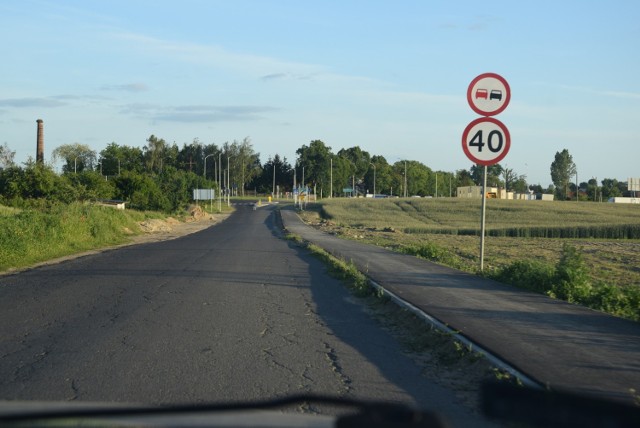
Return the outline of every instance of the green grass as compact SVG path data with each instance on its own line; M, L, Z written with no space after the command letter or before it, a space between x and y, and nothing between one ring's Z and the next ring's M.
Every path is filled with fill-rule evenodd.
M640 206L631 204L579 203L543 201L491 200L487 202L486 227L488 236L571 238L640 239ZM480 200L449 198L439 199L388 199L384 200L360 199L338 199L324 200L321 204L323 217L353 227L382 228L391 226L406 233L432 233L462 235L479 235L481 208Z
M354 264L337 258L331 255L323 249L313 244L307 244L307 248L318 258L322 261L329 267L331 275L343 281L352 291L357 297L365 297L373 292L365 275L360 272Z
M485 243L484 275L492 276L505 282L567 300L630 319L640 320L640 206L604 203L489 200L487 204L487 224L488 236ZM411 254L465 271L477 272L479 265L479 233L481 200L444 199L390 199L386 200L342 199L325 200L308 208L302 215L309 222L322 229L348 239L353 239ZM579 253L584 280L563 282L558 280L557 267L561 265L568 244Z
M0 216L0 271L28 266L35 263L84 251L125 242L131 234L140 233L138 223L147 218L159 217L157 213L146 213L130 210L122 211L111 208L76 203L68 205L59 204L45 209L26 209L9 216L5 215Z

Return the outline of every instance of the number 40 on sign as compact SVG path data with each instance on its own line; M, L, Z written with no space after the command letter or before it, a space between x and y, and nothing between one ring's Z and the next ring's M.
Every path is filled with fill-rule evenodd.
M472 121L465 129L462 136L462 144L463 150L467 157L473 162L480 165L487 166L493 165L501 161L508 153L510 146L510 135L508 130L504 124L495 118L488 117L484 117Z

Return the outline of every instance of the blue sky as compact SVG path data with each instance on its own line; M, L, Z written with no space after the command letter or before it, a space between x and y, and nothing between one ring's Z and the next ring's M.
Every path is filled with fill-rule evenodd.
M461 147L461 134L468 123L478 117L466 103L466 89L475 76L488 71L504 76L512 89L511 104L497 118L509 128L512 148L502 163L527 177L530 184L551 184L549 168L556 152L566 148L573 156L581 181L592 179L640 177L640 2L634 1L355 1L150 1L62 1L1 0L0 5L0 144L7 143L19 162L35 156L36 118L44 119L46 159L59 144L86 143L99 152L110 142L142 147L151 133L179 146L196 138L203 142L220 144L249 137L263 162L277 153L294 163L296 148L320 138L335 151L357 145L373 155L384 155L390 163L403 159L417 160L436 170L453 171L471 167Z

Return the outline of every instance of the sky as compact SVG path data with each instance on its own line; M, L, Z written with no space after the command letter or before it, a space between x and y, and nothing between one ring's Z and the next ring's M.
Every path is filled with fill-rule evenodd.
M511 148L500 164L526 176L530 184L550 185L550 167L556 153L566 148L572 156L581 182L591 179L640 177L640 2L633 0L528 1L362 0L289 1L211 0L84 0L70 1L0 0L0 144L7 144L20 164L36 154L36 119L44 120L45 158L50 162L52 150L63 144L82 143L99 152L110 143L142 147L151 134L182 147L197 138L202 143L219 145L248 137L263 163L276 154L294 164L297 149L319 138L334 151L355 146L389 161L416 160L439 172L471 168L472 164L462 149L462 132L478 116L467 103L466 90L475 77L486 72L501 74L512 89L509 106L496 117L510 130Z

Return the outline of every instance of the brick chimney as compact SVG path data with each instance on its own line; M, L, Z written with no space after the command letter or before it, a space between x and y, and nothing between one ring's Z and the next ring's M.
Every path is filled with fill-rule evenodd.
M41 164L44 163L44 145L43 124L43 120L38 118L37 123L37 145L36 158L36 162Z

